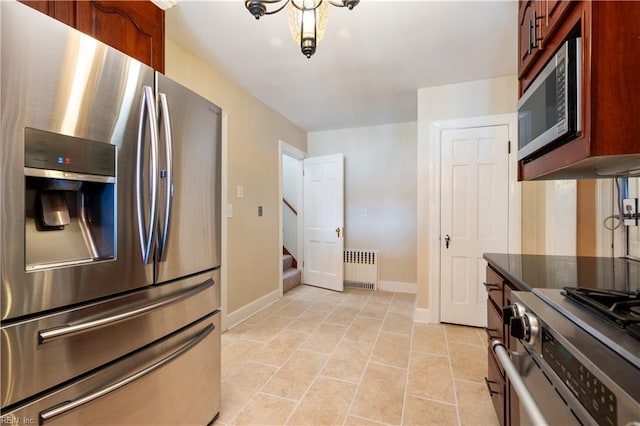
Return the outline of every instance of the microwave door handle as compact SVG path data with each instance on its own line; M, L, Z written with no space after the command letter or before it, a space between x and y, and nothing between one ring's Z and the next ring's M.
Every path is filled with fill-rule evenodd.
M159 93L160 122L164 129L164 142L166 163L165 178L165 188L164 222L162 225L159 248L160 252L159 260L162 261L166 260L166 248L167 244L172 211L174 183L173 168L172 137L170 113L166 94Z
M157 117L154 99L153 88L144 85L140 110L140 117L138 129L137 151L136 162L136 179L135 183L137 220L142 259L144 264L149 264L153 260L151 254L155 235L157 207L157 172L158 154ZM150 182L150 200L149 223L145 225L145 218L143 210L144 206L144 193L143 184L144 178L144 148L145 130L148 123L151 141L150 146L150 171L149 176Z
M532 424L539 426L548 425L540 409L533 398L521 377L516 367L511 360L507 350L503 342L499 340L494 340L490 346L504 370L519 398L522 405L529 415L532 420Z

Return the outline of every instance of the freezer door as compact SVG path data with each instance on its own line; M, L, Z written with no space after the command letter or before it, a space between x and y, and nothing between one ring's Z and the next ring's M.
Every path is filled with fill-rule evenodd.
M8 424L81 425L207 425L216 418L220 410L220 313L216 312L183 330L89 375L72 382L61 389L57 389L8 411L3 412L0 423Z
M1 220L0 242L1 296L1 319L6 320L118 293L151 284L153 280L153 262L149 265L143 265L136 223L136 198L134 189L137 142L143 87L153 88L154 80L152 69L65 25L18 2L0 2L1 14L1 137L0 202ZM116 201L110 217L85 217L97 227L102 220L111 223L110 241L115 241L115 249L111 260L91 262L80 266L55 265L27 272L25 254L27 234L32 233L51 239L65 234L66 230L38 230L29 214L31 200L26 196L29 183L25 163L25 128L29 128L75 137L77 141L87 140L116 146ZM64 244L38 245L38 250L61 251L69 244L65 239ZM147 122L142 128L146 139L150 133ZM63 161L73 163L79 159L61 156ZM104 200L96 199L92 202L100 204Z
M159 141L159 168L160 178L158 246L156 256L158 260L156 282L163 282L220 266L221 207L220 202L221 174L220 170L221 134L221 112L219 108L200 96L157 72L157 84L158 112L160 124Z
M218 270L162 285L151 287L122 296L78 307L59 313L39 317L0 327L0 345L1 409L17 404L32 396L52 388L130 353L198 320L220 307L220 287Z

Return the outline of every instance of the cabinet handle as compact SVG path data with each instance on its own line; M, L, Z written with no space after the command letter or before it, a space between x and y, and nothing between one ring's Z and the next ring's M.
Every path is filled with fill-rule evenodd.
M498 331L494 329L489 329L488 327L484 327L484 330L487 336L487 337L490 341L494 339L496 339L500 336L494 336L490 333L493 331Z
M533 48L538 48L538 42L543 40L543 38L537 36L537 31L539 27L538 22L538 21L543 19L546 17L543 15L538 15L536 10L535 12L534 10L534 17L533 22L534 26L533 33Z
M497 291L501 290L501 286L496 284L492 284L485 282L482 283L487 291L488 292Z
M528 41L527 55L530 55L532 51L532 34L533 24L531 20L529 22Z
M490 397L491 397L496 394L497 394L501 393L497 391L493 391L491 388L491 384L496 384L499 382L489 380L487 377L484 377L485 382L490 395Z

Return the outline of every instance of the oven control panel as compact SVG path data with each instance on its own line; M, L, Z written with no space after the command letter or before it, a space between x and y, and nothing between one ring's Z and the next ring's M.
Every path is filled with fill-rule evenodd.
M617 425L617 400L615 395L597 378L587 369L547 330L543 326L542 331L542 356L548 364L595 419L599 425Z

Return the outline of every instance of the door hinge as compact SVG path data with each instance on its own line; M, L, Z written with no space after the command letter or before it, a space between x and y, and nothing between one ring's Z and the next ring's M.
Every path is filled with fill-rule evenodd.
M512 153L511 152L511 141L508 141L508 154Z

